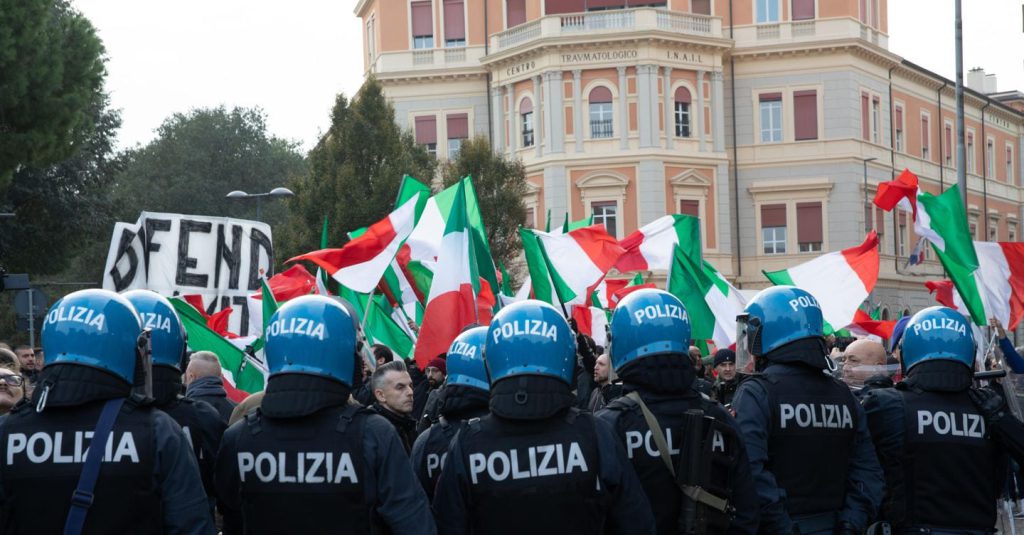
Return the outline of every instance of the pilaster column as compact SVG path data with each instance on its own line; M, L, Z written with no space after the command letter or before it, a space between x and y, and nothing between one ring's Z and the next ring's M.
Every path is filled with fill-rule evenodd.
M664 67L663 87L663 91L665 135L665 149L673 149L674 143L675 132L673 118L674 118L673 95L671 90L672 84L671 79L672 67Z
M492 149L495 153L504 152L504 115L502 93L502 87L493 87L491 90L492 101L491 120L492 143L493 143Z
M510 84L505 84L504 88L506 96L508 113L508 137L507 152L510 156L516 150L517 144L517 114L516 105L514 101L514 87Z
M698 70L696 82L697 96L697 104L695 112L695 121L697 137L699 144L699 152L706 152L704 120L704 110L705 104L703 83L706 70Z
M535 98L534 111L535 121L541 121L540 125L534 125L535 137L536 157L542 157L543 144L547 142L548 136L549 121L547 116L548 112L548 104L542 94L544 89L541 78L538 74L532 77Z
M628 86L626 76L626 66L617 66L618 76L620 119L619 135L620 139L620 149L624 150L628 149L628 132L629 128L628 101Z
M547 153L564 153L564 141L565 135L563 98L564 94L563 83L563 73L559 70L546 72L543 75L547 101L551 104L547 108L550 128L545 132L549 135L546 145Z
M581 77L581 69L575 69L572 71L573 77L573 120L575 144L575 152L579 153L583 152L583 143L584 139L583 124L583 111L582 100Z
M715 152L725 152L724 106L724 88L723 73L720 69L711 72L712 103L712 122L713 148Z

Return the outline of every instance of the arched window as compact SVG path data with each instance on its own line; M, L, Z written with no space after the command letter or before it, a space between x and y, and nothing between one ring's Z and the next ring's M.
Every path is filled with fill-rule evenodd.
M613 127L612 98L612 92L606 87L602 86L598 86L591 90L589 97L589 106L591 137L592 139L610 138L614 136Z
M522 146L529 147L534 145L534 118L532 102L531 98L525 98L520 102L519 111L521 118Z
M691 95L688 89L684 87L678 87L675 92L674 97L675 137L690 137L691 133L690 124L690 115Z

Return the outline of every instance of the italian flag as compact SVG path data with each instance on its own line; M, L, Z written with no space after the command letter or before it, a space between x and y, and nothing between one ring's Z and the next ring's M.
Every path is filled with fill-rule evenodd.
M737 289L732 286L713 266L678 246L673 249L673 262L668 275L667 290L682 301L690 319L693 339L698 341L713 340L717 347L728 347L736 342L736 317L746 307L746 301Z
M554 304L558 302L566 304L587 304L593 290L624 252L615 239L609 235L603 225L598 224L558 234L520 228L535 298Z
M266 373L265 363L255 360L222 336L208 327L202 314L192 305L180 297L174 297L170 299L188 335L188 347L194 351L206 350L211 351L219 357L222 370L222 379L229 396L236 401L243 399L250 393L254 393L264 389Z
M799 287L814 296L820 305L825 321L834 328L841 328L853 323L857 310L872 291L878 279L879 267L878 238L873 230L861 245L837 252L825 254L789 269L763 273L774 285L789 285Z
M662 217L646 225L619 242L625 251L615 266L620 272L658 270L669 270L672 265L674 248L678 246L683 249L683 253L695 258L701 258L700 220L692 216L676 214L670 214Z
M870 314L859 308L855 312L854 322L847 327L853 334L861 336L873 335L884 340L892 338L894 327L898 320L884 321L879 318L877 312Z
M440 246L437 263L425 308L424 316L414 352L416 363L421 369L426 367L429 360L447 351L451 343L465 326L479 322L476 297L480 289L474 247L467 215L464 186L460 183L457 188L456 195Z
M576 322L576 326L580 333L590 336L596 344L603 347L607 347L607 327L609 323L607 312L600 307L583 305L573 305L571 316Z
M339 249L324 249L291 258L287 262L306 260L314 263L322 268L338 282L356 292L369 293L375 288L396 255L399 249L414 228L416 204L418 196L414 196L385 218L373 224L361 235L353 239Z
M952 280L925 283L929 290L936 293L936 299L942 304L958 310L966 316L971 317L976 325L984 326L989 318L996 318L1009 330L1015 329L1024 317L1024 243L994 242L972 242L980 265L974 272L965 274L963 270L946 268Z

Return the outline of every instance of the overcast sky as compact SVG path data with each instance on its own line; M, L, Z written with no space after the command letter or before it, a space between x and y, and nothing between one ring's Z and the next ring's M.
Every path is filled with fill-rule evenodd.
M117 0L71 0L97 27L109 57L107 85L114 107L122 109L123 124L117 145L123 148L150 141L161 122L171 114L198 107L227 106L262 107L266 112L271 133L300 142L304 149L310 149L329 122L329 113L337 92L354 93L362 82L361 26L352 11L356 0ZM998 75L999 90L1024 89L1024 39L1021 0L964 1L965 70L978 66ZM954 77L953 0L889 0L890 49L907 59L950 78Z

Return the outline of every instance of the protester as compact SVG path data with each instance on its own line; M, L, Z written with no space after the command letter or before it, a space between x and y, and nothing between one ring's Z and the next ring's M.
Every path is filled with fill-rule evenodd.
M1006 364L1014 373L1020 374L1024 374L1024 359L1008 339L1007 334L1001 322L994 317L990 319L990 326L996 329L998 337L998 343Z
M215 530L192 448L178 424L139 396L132 396L132 384L146 372L138 350L142 328L137 313L125 298L105 290L84 290L67 295L50 310L42 327L43 346L53 358L41 374L32 402L19 404L0 421L0 442L6 446L5 462L0 463L0 497L4 533L103 533L144 533L215 534ZM106 459L101 448L87 448L90 438L75 441L73 437L90 437L108 444ZM82 477L85 469L99 471L94 478Z
M691 329L683 304L674 296L662 290L642 289L631 293L619 302L611 318L611 359L615 370L623 380L624 396L612 401L597 417L611 424L638 475L656 519L657 533L665 535L683 533L720 534L757 533L757 500L746 455L735 421L720 405L703 397L691 387L696 375L684 342L690 339ZM704 502L693 503L687 496L699 489L708 492L725 505L712 506ZM695 473L684 476L679 472L689 464L705 467L714 466L706 479ZM679 311L653 315L644 314L644 310ZM697 439L689 442L682 438L692 435ZM712 434L705 433L705 425L709 425Z
M24 378L16 372L6 367L0 367L0 415L7 414L15 404L22 400L24 393Z
M596 359L593 374L593 379L595 386L592 392L587 408L588 411L594 413L603 408L609 403L622 395L622 385L617 375L611 366L610 358L607 353L603 353Z
M475 327L461 333L453 342L447 354L446 371L450 372L447 376L447 383L439 397L439 415L437 423L418 436L412 449L412 465L427 495L431 499L451 441L467 420L484 416L488 411L489 384L483 357L483 350L487 327Z
M712 389L712 398L724 405L731 405L736 390L746 375L738 372L736 368L736 356L734 351L727 348L716 350L714 357L713 366L717 374L717 377Z
M488 329L484 355L491 378L490 415L470 421L451 443L435 492L434 509L441 534L582 533L653 534L654 521L637 477L609 425L573 408L572 377L575 372L576 350L570 325L554 307L532 299L507 305L494 316ZM510 473L508 461L520 467L514 476Z
M446 358L437 357L430 360L424 370L424 374L427 378L428 391L426 400L423 411L417 421L416 431L417 435L438 421L439 417L439 403L446 387L445 381L446 373Z
M264 396L264 391L259 391L249 395L243 400L236 405L232 412L228 422L229 427L246 416L251 411L261 406L262 400Z
M865 338L854 341L845 347L844 354L844 362L842 374L842 379L852 390L857 398L862 401L867 393L874 388L888 388L893 386L892 377L896 367L889 365L884 346L879 342Z
M20 345L15 347L14 351L19 361L21 369L21 374L26 378L33 381L41 368L38 363L34 350L31 346L25 345Z
M712 394L712 383L707 378L707 373L703 362L702 353L699 347L695 346L689 346L688 353L695 371L695 378L691 387L700 393L710 397Z
M827 353L823 332L823 313L814 297L802 289L789 286L774 286L762 291L749 302L743 315L737 318L745 335L736 345L756 359L759 374L752 375L739 386L732 403L744 439L760 501L761 533L861 533L874 517L883 494L883 474L876 458L862 408L845 385L825 373Z
M219 359L215 353L208 351L198 351L191 354L184 381L186 388L185 396L191 399L208 403L216 409L225 425L229 420L236 403L228 398L223 385L222 373Z
M405 363L399 359L384 364L376 369L371 378L370 387L373 393L375 400L370 409L382 416L394 427L407 454L411 452L412 445L416 438L416 421L411 416L413 408L413 392L412 381Z
M383 419L349 400L357 362L362 358L357 351L358 327L344 307L328 297L309 295L287 301L270 318L265 347L269 375L262 405L226 431L218 456L216 483L224 514L224 534L259 533L322 533L330 531L356 534L379 533L436 534L425 494L418 484L393 428ZM290 328L295 324L315 326L308 330Z

